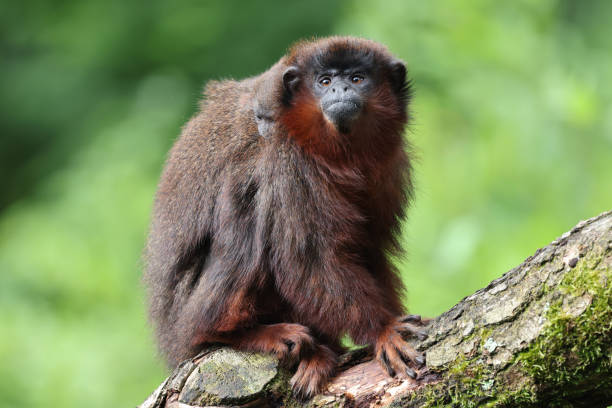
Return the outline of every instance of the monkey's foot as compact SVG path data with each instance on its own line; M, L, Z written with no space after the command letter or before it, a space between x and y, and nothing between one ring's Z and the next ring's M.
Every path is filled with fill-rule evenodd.
M317 345L313 353L307 357L303 358L300 363L296 372L291 380L293 391L298 398L304 400L312 398L316 394L321 392L328 381L333 376L337 361L337 356L329 347L322 345Z
M418 327L410 323L394 322L386 327L379 336L375 346L375 355L377 359L382 366L391 377L400 376L407 376L414 379L418 376L416 370L425 364L425 360L424 356L414 350L402 337L400 333L404 331L411 331Z

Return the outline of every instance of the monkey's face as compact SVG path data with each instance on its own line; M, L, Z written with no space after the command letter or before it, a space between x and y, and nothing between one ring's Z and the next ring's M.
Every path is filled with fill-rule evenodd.
M376 83L376 79L372 74L372 70L361 64L353 63L343 66L324 66L302 75L303 81L299 86L306 86L315 100L325 119L331 123L340 133L350 133L353 126L362 113L369 95ZM283 78L287 86L297 88L297 69L291 66L285 73Z
M333 68L316 75L312 88L315 96L326 119L330 121L340 132L345 133L350 132L352 125L361 113L369 90L370 90L372 80L368 74L362 70L346 69L348 70L333 69Z

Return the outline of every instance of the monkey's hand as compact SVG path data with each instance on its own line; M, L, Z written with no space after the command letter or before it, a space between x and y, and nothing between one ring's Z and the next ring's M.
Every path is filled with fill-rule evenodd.
M421 368L425 363L425 359L423 355L415 351L402 337L402 333L418 337L419 339L424 340L427 336L426 332L420 327L421 321L420 317L415 315L407 315L401 317L387 325L378 337L375 347L375 354L378 361L389 375L393 377L397 375L410 377L416 380L417 374L416 369Z
M301 359L303 355L310 354L315 346L315 340L311 335L309 329L303 325L290 323L277 323L279 324L263 325L258 327L246 333L242 342L244 348L259 351L269 352L273 354L286 365L290 366L296 363Z

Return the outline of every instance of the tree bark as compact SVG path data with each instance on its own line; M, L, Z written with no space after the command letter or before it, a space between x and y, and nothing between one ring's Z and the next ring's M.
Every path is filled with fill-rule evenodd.
M297 406L320 407L480 407L534 407L547 406L606 407L612 403L612 211L583 222L484 288L465 298L452 308L428 324L428 338L422 341L408 339L415 348L426 352L427 368L420 371L417 380L389 378L371 358L371 349L361 349L342 356L337 376L331 381L326 391L305 403L295 400L288 385L291 374L280 367L274 358L266 355L240 352L221 347L213 347L179 366L141 406L141 408L234 406L247 407L286 407Z

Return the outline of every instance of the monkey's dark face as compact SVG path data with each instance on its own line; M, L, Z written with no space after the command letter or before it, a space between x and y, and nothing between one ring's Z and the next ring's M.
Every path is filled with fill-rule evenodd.
M330 121L340 132L345 133L350 132L352 125L362 112L366 99L372 84L372 80L365 70L348 68L343 70L334 68L330 68L320 73L314 74L314 82L312 86L313 94L319 102L320 108L326 119Z
M316 101L326 120L333 124L340 133L349 133L353 125L362 113L368 97L376 82L371 67L357 61L349 61L345 59L340 63L315 64L316 68L302 74L296 67L290 67L285 73L283 78L287 89L293 94L297 91L298 86L306 86Z

